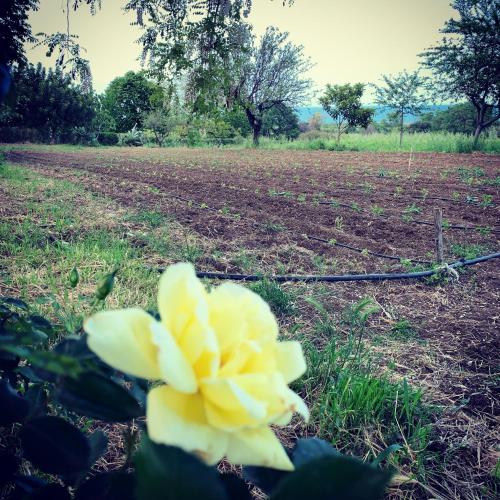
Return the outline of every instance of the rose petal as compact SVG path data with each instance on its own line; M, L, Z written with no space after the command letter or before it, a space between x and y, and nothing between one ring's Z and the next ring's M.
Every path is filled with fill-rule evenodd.
M303 353L302 348L300 343L296 341L284 341L277 344L276 354L278 370L282 373L287 384L301 377L306 372L306 364Z
M205 400L207 418L211 425L226 431L232 431L247 426L254 426L260 423L266 424L267 407L267 403L254 397L248 392L231 379L214 379L202 382L201 386L201 390Z
M154 388L149 392L147 400L147 423L149 436L155 442L179 447L189 452L193 452L210 465L215 464L222 459L227 450L228 434L211 427L206 420L203 402L201 394L189 395L181 394L170 387L164 385Z
M184 393L191 394L197 392L198 384L195 373L191 365L186 358L171 333L165 327L162 323L156 322L152 327L153 338L152 339L158 350L158 362L162 379L178 391Z
M152 327L157 321L144 311L137 308L100 312L93 315L84 322L84 329L88 335L88 345L90 349L108 364L114 368L138 377L149 379L159 379L161 375L157 359L157 349L152 340Z
M201 281L196 277L194 268L191 264L181 263L168 267L163 274L159 284L158 305L162 323L174 338L187 360L194 368L199 377L214 376L219 363L219 349L215 334L209 323L209 313L207 300L208 296Z
M244 339L248 340L273 339L277 338L278 332L278 325L268 305L260 296L240 285L226 283L213 290L209 293L210 316L210 322L216 333L222 354L226 351L235 347Z
M249 465L260 466L282 470L294 470L293 465L280 442L273 432L269 427L260 427L262 428L243 430L230 435L227 451L227 458L231 463Z

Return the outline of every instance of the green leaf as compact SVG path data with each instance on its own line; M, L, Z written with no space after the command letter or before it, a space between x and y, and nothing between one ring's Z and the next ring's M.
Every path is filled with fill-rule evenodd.
M0 303L7 304L13 306L14 306L25 311L28 311L29 309L28 305L23 301L19 299L8 297L0 297Z
M20 463L19 459L14 455L8 452L4 451L0 449L0 490L8 483L13 479L14 475L17 471Z
M74 267L70 273L69 277L69 281L71 288L75 288L78 284L79 280L79 275L78 271L76 267Z
M96 475L81 485L76 492L75 496L75 500L135 500L135 477L131 474L123 472L111 472Z
M90 448L89 462L88 464L89 468L104 454L107 448L108 443L108 439L106 435L101 430L97 430L88 436Z
M297 440L292 455L292 461L295 467L298 468L315 459L326 456L337 456L341 454L327 442L317 438L302 438Z
M62 486L58 484L51 483L43 486L37 489L30 495L29 494L28 500L71 500L71 497L67 489Z
M52 474L70 475L82 472L87 469L90 458L90 445L86 437L77 428L61 418L50 416L44 416L29 421L20 432L20 436L25 458L31 461L34 466L47 473Z
M339 456L326 456L308 462L293 473L289 474L283 481L279 483L271 498L271 500L320 500L328 499L335 500L376 500L382 498L386 486L392 474L382 471L353 458L337 455Z
M30 406L28 401L17 393L17 392L11 385L7 379L0 379L0 426L6 426L16 422L22 422L28 414Z
M397 451L402 448L402 446L398 444L392 444L385 449L376 457L372 463L373 464L371 465L376 467L380 465L382 461L386 459L393 453Z
M219 477L223 485L227 495L228 500L252 500L252 496L249 489L248 485L240 478L233 474L221 474Z
M41 316L37 315L29 315L28 320L34 329L43 333L49 337L52 333L53 329L52 325L48 320Z
M261 489L264 493L269 494L275 489L276 485L286 477L290 473L280 470L255 466L245 466L243 469L243 478Z
M213 500L227 500L227 495L215 469L204 464L194 456L178 448L154 443L144 434L139 451L134 458L136 468L137 482L136 494L138 500L160 499L165 500L190 500L194 499Z
M34 324L30 319L23 318L16 314L15 313L2 322L2 331L0 332L2 335L2 344L6 342L15 343L15 345L30 345L39 344L45 342L48 337L46 333L37 327L36 319Z
M36 384L29 387L24 396L29 403L30 407L27 417L29 419L41 416L46 414L47 410L47 393L41 385Z
M123 387L109 378L94 372L83 372L77 379L67 378L57 387L55 395L57 401L64 406L79 414L110 422L125 422L143 415L143 410L136 399Z

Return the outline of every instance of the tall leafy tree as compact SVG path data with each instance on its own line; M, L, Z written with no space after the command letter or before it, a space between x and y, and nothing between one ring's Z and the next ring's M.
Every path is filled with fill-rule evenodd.
M455 99L467 98L474 107L476 112L474 136L474 146L476 146L481 132L500 119L500 0L453 0L452 5L457 11L459 19L449 19L441 31L445 35L440 44L430 48L421 55L424 59L424 66L432 70L436 78L436 90L440 95Z
M147 79L143 72L136 73L129 70L124 76L116 78L111 82L105 91L102 101L103 107L113 119L115 123L117 132L126 132L132 130L135 126L142 127L145 114L149 112L157 105L161 102L162 88Z
M232 77L228 95L243 107L250 125L253 131L253 139L254 145L258 146L265 113L277 106L286 106L295 108L304 102L309 98L312 84L309 79L304 78L304 74L311 66L309 60L304 56L302 46L295 45L288 40L288 33L282 33L274 27L268 27L260 42L256 44L252 36L252 45L250 50L239 54L240 58L230 71Z
M252 0L122 0L125 11L135 13L137 25L144 30L139 40L143 48L143 61L147 61L151 71L159 78L189 70L195 75L200 93L204 93L212 87L227 55L237 45L243 50L245 41L244 37L228 36L238 32L238 27L249 14L252 7ZM72 77L79 76L86 89L91 90L91 77L88 61L82 57L78 37L70 32L70 9L76 10L83 6L90 8L91 13L95 14L107 0L64 0L61 4L67 15L66 31L49 34L42 34L39 43L46 46L49 54L58 53L57 66L70 73ZM0 41L0 47L12 47L23 54L22 43L31 40L31 28L27 22L27 14L38 7L39 0L2 0L0 8L0 27L3 37ZM3 18L9 13L9 25L2 26ZM278 0L284 4L292 4L294 0Z
M416 115L420 114L426 107L427 98L423 89L426 80L420 76L418 70L409 74L406 70L395 75L381 75L386 86L381 86L373 85L375 92L375 103L383 108L390 109L397 113L399 121L400 135L399 144L401 147L404 128L404 117L409 114Z
M0 64L9 65L13 63L26 63L24 44L35 41L28 19L30 11L38 10L38 0L1 0L0 5Z
M0 3L0 103L7 94L9 90L11 82L11 76L10 67L13 63L24 64L26 61L24 49L24 44L30 42L34 42L35 38L33 37L31 27L28 22L28 16L29 12L38 8L38 0L3 0Z
M361 83L355 84L333 85L328 84L324 95L320 98L320 102L326 112L330 115L333 120L337 130L337 144L339 144L341 135L351 127L360 126L366 128L371 121L375 110L362 107L361 100L365 86Z
M6 102L1 105L1 115L6 125L25 127L35 129L44 135L48 141L57 142L64 139L65 134L75 128L91 129L95 118L95 101L92 95L82 91L79 87L75 85L70 77L59 70L47 70L40 64L36 65L16 66L13 71L13 87Z

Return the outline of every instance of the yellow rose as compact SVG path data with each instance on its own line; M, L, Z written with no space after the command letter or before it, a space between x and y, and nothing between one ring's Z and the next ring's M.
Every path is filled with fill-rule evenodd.
M148 433L153 441L180 447L201 457L209 464L215 464L225 456L233 463L264 466L286 470L294 469L292 464L269 424L286 425L296 411L308 419L308 410L301 398L286 385L301 376L306 368L300 343L292 341L278 342L278 325L268 305L256 294L242 286L226 283L207 293L190 264L176 264L168 268L160 278L158 303L161 321L157 321L144 311L138 308L100 312L87 319L84 326L90 349L112 367L136 376L166 382L150 390L147 400Z

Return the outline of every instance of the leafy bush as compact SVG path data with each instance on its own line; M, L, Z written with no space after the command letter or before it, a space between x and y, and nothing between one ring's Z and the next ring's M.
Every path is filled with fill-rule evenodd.
M121 142L120 140L121 145L128 146L132 146L136 147L143 146L144 144L143 138L141 133L135 128L134 127L131 131L125 134L121 137Z
M58 138L58 142L69 144L82 145L93 146L97 146L98 144L96 136L94 132L84 127L74 127L64 131L60 134Z
M98 134L97 138L98 142L102 145L114 145L118 144L119 140L119 137L117 133L113 132L102 132Z
M117 371L104 363L88 348L86 335L74 335L58 340L60 329L44 318L33 314L26 302L11 298L1 298L0 304L0 431L2 436L0 494L2 498L103 499L145 500L151 498L201 498L217 500L251 499L249 488L241 478L233 474L219 474L216 468L204 464L195 456L176 447L156 444L143 432L134 432L132 424L126 428L124 437L125 447L122 467L104 472L92 468L97 459L105 454L108 446L108 438L104 430L95 429L95 420L109 423L130 422L144 415L146 396L149 386L146 381ZM243 467L243 476L246 481L258 486L273 499L330 498L334 492L336 499L380 499L392 473L380 469L377 461L371 464L342 455L327 442L313 439L298 439L288 454L296 469L291 472L248 466ZM112 272L98 287L97 296L103 298L111 291ZM78 271L71 271L69 285L74 288L78 285ZM137 421L141 431L144 425Z
M0 127L0 143L21 143L25 142L36 143L40 143L49 142L49 136L47 130L44 131L33 128L11 126L13 127Z

